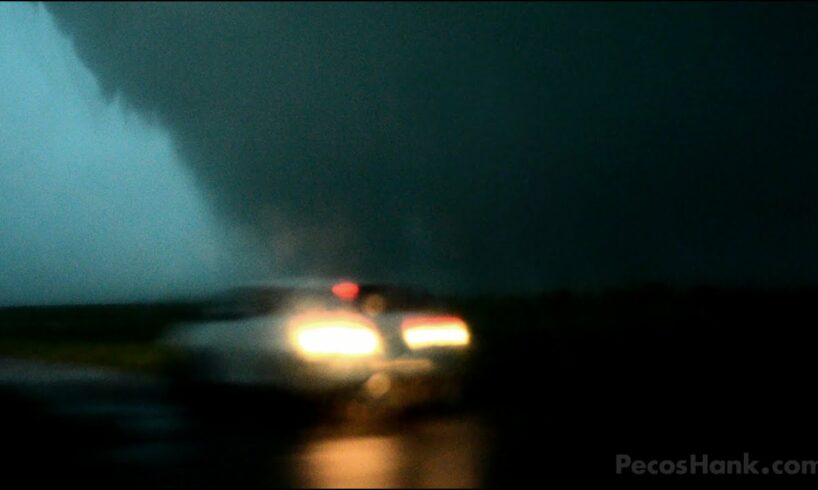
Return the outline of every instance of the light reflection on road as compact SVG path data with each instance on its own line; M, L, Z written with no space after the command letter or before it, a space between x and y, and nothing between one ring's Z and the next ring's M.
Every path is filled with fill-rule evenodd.
M487 436L490 432L479 417L463 414L416 414L355 422L327 421L312 423L288 422L286 417L274 423L245 411L246 405L235 406L232 398L217 406L215 419L191 419L188 412L170 398L166 384L160 379L121 376L99 370L64 369L35 363L0 360L0 395L13 431L3 433L12 446L24 444L31 450L20 455L19 471L28 474L27 467L58 466L83 482L92 476L113 486L133 482L145 487L198 488L337 487L485 487L489 453ZM53 448L48 454L30 434L43 430Z
M296 472L295 478L299 486L318 488L345 487L481 487L485 442L485 435L474 420L462 419L436 419L409 423L391 433L348 435L317 431L307 434L292 459L292 466Z

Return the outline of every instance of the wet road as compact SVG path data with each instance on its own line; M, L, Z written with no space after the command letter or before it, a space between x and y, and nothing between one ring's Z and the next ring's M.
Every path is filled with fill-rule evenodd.
M173 398L164 379L124 375L95 369L43 365L24 361L0 360L0 373L6 474L30 483L54 481L112 485L148 485L152 488L273 487L477 487L485 484L485 463L489 433L479 416L465 414L421 414L374 421L304 421L272 405L267 412L225 404L214 407L207 419L195 418Z

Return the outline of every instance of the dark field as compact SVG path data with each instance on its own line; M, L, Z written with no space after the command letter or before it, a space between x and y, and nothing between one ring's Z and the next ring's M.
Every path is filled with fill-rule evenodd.
M0 370L6 463L10 473L30 481L55 479L88 483L135 483L161 487L258 486L487 486L518 481L650 479L747 478L734 476L616 476L615 456L624 453L640 459L680 459L692 454L708 454L712 458L737 459L746 453L766 463L778 459L818 460L815 390L818 290L676 290L650 287L599 294L554 293L525 298L449 299L473 326L476 351L462 407L441 411L422 411L375 423L351 426L307 417L283 403L268 405L263 412L239 399L222 399L207 409L214 417L202 420L181 409L168 393L164 371L175 354L157 347L152 342L169 324L202 315L201 303L4 309L0 314L2 357L37 360L30 363L5 362ZM111 370L69 371L65 364L106 367ZM772 479L816 478L815 476L768 476Z

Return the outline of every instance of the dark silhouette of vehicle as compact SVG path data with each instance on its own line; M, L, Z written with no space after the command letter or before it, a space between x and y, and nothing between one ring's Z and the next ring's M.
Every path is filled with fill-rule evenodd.
M471 345L471 330L460 316L447 309L431 294L393 285L361 284L348 281L280 281L273 283L254 284L235 289L210 303L205 320L177 325L164 336L163 343L179 350L183 355L179 371L184 382L209 389L232 387L275 390L309 398L342 397L364 403L400 407L424 402L457 400Z

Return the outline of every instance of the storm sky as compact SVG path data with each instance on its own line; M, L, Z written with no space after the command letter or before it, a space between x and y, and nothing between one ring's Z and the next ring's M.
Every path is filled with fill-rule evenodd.
M174 263L179 288L244 276L339 275L420 283L436 289L514 291L559 288L597 288L652 281L682 285L815 283L818 278L818 118L818 6L807 4L647 4L278 3L270 4L50 3L46 7L61 31L32 30L47 12L25 5L39 21L8 20L24 6L3 6L0 84L7 88L0 97L2 220L0 265L23 264L0 282L4 296L18 279L60 290L65 255L81 260L117 261L139 237L119 235L118 226L174 245L142 242L145 264ZM77 180L73 189L85 198L120 204L68 211L42 184L32 184L31 156L16 148L38 148L40 164ZM104 197L138 181L158 185L155 195L135 197L140 214L181 220L129 228L110 215L129 212L130 203ZM99 96L74 92L92 86L30 85L54 64L99 84ZM89 153L118 161L106 188L78 170ZM74 243L49 232L107 219L110 224ZM210 244L203 275L188 274L199 251L184 255L185 242ZM53 224L36 225L26 210L56 205ZM56 35L62 50L51 60L31 46ZM45 243L36 258L17 249ZM143 270L142 283L169 281ZM69 61L75 51L83 70ZM84 106L77 97L95 98Z
M218 233L214 214L192 178L192 170L181 164L167 131L136 112L125 110L120 100L105 100L92 73L83 66L66 37L59 32L47 12L38 5L3 3L0 7L0 295L1 305L144 299L210 291L231 276L222 259L232 251Z

